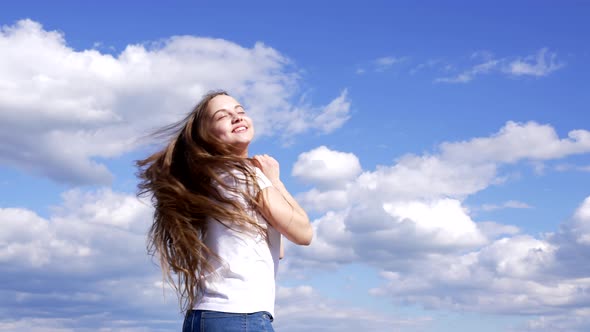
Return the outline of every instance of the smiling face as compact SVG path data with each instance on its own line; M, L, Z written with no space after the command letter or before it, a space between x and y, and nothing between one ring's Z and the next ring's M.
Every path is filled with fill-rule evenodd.
M247 157L248 153L248 146L254 136L254 128L251 120L246 114L244 109L235 99L230 96L224 95L218 95L209 101L206 112L209 132L218 142L230 146L234 154L243 157Z

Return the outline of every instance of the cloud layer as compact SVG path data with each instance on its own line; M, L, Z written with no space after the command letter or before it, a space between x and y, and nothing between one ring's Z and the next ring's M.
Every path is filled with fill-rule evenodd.
M539 320L532 319L525 328L547 331L556 326L568 326L573 331L581 331L588 327L588 313L582 309L590 303L587 294L590 286L587 251L590 244L590 198L586 199L574 213L570 221L563 223L556 232L536 237L520 233L518 227L474 220L463 202L465 198L504 180L500 171L503 165L525 162L553 160L590 151L589 131L572 129L566 138L560 138L551 126L534 123L509 123L489 137L479 137L463 142L446 142L441 144L435 154L402 156L391 166L379 166L373 171L366 170L356 176L343 177L338 188L326 187L321 180L316 181L317 187L299 196L305 206L325 214L314 221L316 237L309 248L288 247L288 274L300 275L304 268L335 268L343 264L364 262L381 271L384 285L368 290L370 294L391 299L395 304L409 303L435 309L454 309L496 314L538 315ZM298 174L312 174L314 168L307 157L313 155L316 164L327 163L336 155L353 157L348 154L323 147L301 154L294 168ZM561 317L572 313L581 324L565 324ZM503 207L531 208L522 202L508 201Z
M102 53L94 49L78 51L68 46L64 33L44 30L39 23L29 20L21 20L13 26L4 26L0 32L0 70L3 74L0 81L0 162L62 182L78 184L107 184L113 180L109 170L95 158L114 158L149 142L139 139L152 130L181 119L209 89L225 88L245 104L254 119L259 134L286 137L311 131L329 133L342 125L349 117L350 103L345 90L326 106L290 104L296 96L300 79L296 69L284 55L260 42L248 48L220 39L177 36L149 44L128 45L120 54L114 55Z
M313 271L340 267L346 264L364 264L381 272L381 285L366 285L366 294L387 299L396 304L416 304L427 308L501 314L535 315L522 330L549 331L556 328L582 332L588 325L589 262L586 253L590 247L590 197L585 200L555 232L537 237L521 233L515 226L475 221L463 202L464 198L494 184L501 164L522 162L530 158L560 158L587 150L584 139L571 140L545 134L553 128L532 123L523 124L509 123L493 135L462 142L442 143L437 153L426 156L406 155L391 165L363 171L356 155L321 147L302 154L294 166L296 173L318 187L304 194L307 198L317 196L330 204L314 222L315 238L310 247L287 246L287 258L281 263L281 278L305 278ZM0 238L0 273L5 276L0 292L0 307L7 309L0 319L0 331L26 327L34 331L91 331L93 326L108 330L142 331L143 318L150 319L151 331L176 329L180 321L173 292L162 285L160 274L145 253L145 232L153 210L132 195L102 189L94 191L71 190L64 193L60 205L52 208L49 218L41 217L33 211L17 208L0 208L0 223L4 226ZM393 328L418 330L431 322L431 317L386 317L351 304L345 306L323 297L312 286L279 287L277 302L277 325L289 332L309 327L302 322L321 320L351 332L363 325L379 330ZM503 137L516 130L531 133L529 153L521 152L518 144L507 145ZM434 184L426 194L426 187L400 190L398 186L411 173L417 184L422 176ZM463 184L472 176L479 176L482 162L488 175L476 186ZM463 164L463 182L448 169L459 162ZM472 151L474 145L480 147L478 156L465 158L456 151ZM548 151L540 153L537 145L544 145ZM587 131L579 130L577 137L585 137ZM577 323L564 319L570 315ZM356 315L356 322L346 319ZM160 322L149 317L163 317ZM79 318L70 318L74 311Z

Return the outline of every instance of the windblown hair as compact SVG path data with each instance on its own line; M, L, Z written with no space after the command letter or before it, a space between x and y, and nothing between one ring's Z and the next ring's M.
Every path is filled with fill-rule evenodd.
M224 91L209 92L182 121L160 129L155 135L172 137L164 148L145 159L135 162L139 170L137 175L141 180L138 186L138 196L150 196L155 209L153 223L148 233L148 252L152 255L158 255L164 278L173 286L177 293L181 310L185 312L193 307L203 290L204 282L202 276L213 272L210 259L217 259L216 255L203 243L207 230L207 219L212 218L221 222L227 227L237 230L249 225L265 237L267 232L248 214L248 209L261 207L252 190L244 190L230 183L246 183L242 188L257 188L251 160L233 155L231 146L225 145L210 134L208 126L210 119L206 111L209 103L215 97L221 95L229 95ZM221 193L217 188L243 196L247 204L245 206ZM233 181L227 181L227 176L233 177Z

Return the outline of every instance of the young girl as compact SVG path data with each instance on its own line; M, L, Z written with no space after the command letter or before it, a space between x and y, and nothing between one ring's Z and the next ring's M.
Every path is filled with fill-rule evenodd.
M281 181L278 161L267 155L248 157L248 147L254 135L254 127L243 106L225 92L214 92L206 95L184 120L162 130L173 133L173 137L164 149L137 163L141 180L138 193L151 195L155 209L154 220L148 235L148 250L159 255L163 272L178 293L182 310L186 311L183 332L252 331L272 331L275 295L275 280L279 259L282 255L281 234L296 244L309 245L313 232L307 215L289 193Z

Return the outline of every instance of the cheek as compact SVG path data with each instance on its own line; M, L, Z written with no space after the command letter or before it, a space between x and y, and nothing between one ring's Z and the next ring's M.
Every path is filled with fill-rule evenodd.
M226 129L224 126L219 123L214 123L216 124L212 124L209 129L211 135L217 138L219 138L225 135L226 133Z

